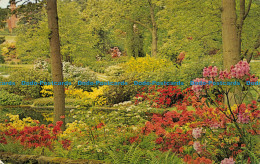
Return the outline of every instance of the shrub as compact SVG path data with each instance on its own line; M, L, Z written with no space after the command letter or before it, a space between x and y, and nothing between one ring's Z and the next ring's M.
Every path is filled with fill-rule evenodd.
M20 105L22 102L22 96L17 95L12 93L10 93L4 90L0 91L0 105Z
M7 86L1 86L1 87L9 92L24 96L26 97L37 98L41 97L40 90L41 92L41 86L39 85L22 85L22 81L31 82L38 82L42 81L46 82L51 81L51 75L47 72L40 71L36 71L32 69L29 70L25 69L19 69L19 70L12 72L8 78L4 79L4 81L8 82L10 81L15 82L15 85L11 86L13 87Z
M53 106L54 105L54 101L53 98L38 98L40 99L35 99L33 105L34 106Z

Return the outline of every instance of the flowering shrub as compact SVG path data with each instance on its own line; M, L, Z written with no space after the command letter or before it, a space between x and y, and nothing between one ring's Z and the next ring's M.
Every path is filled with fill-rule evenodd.
M189 88L186 89L182 91L176 86L153 86L149 87L143 87L139 93L135 96L136 101L135 103L137 104L143 101L147 101L148 103L151 107L162 108L172 107L178 105L185 103L187 105L189 105L191 101L190 102L190 98L194 95L193 91Z
M126 73L130 73L135 72L135 73L148 72L155 72L153 71L166 67L168 67L173 64L171 62L164 59L156 59L155 57L151 57L148 55L144 56L146 57L136 58L132 58L124 65L126 69Z
M107 86L102 86L98 88L90 88L94 91L91 92L83 91L83 89L76 89L76 88L72 86L68 86L70 87L66 90L65 91L66 96L72 98L87 100L91 100L92 104L96 106L102 106L106 104L106 98L104 97L103 96L105 89L106 91Z
M93 105L98 106L102 106L106 104L106 99L103 95L105 90L106 90L107 86L102 86L98 88L91 88L92 90L92 92L85 91L82 89L78 89L72 86L69 86L65 91L66 97L70 98L81 99L87 101L89 101L90 100ZM52 97L53 95L53 86L51 85L44 85L43 87L42 85L42 90L40 92L42 95L42 97Z
M52 97L53 95L53 85L45 85L41 86L42 88L42 90L40 92L43 98L44 97Z
M189 111L188 112L186 102L181 105L176 105L178 111L168 111L161 114L153 114L151 121L146 122L145 126L142 130L142 134L147 135L153 133L158 137L153 141L157 144L156 149L163 151L171 150L183 157L185 162L190 163L213 163L214 161L218 161L222 163L234 163L235 161L243 163L259 163L255 154L255 146L260 142L255 138L260 134L259 127L260 110L259 112L256 100L247 105L244 103L236 104L232 106L228 106L214 97L209 91L213 86L208 85L202 86L191 87L196 94L196 96L191 95L188 101L195 110ZM232 68L230 72L220 72L219 76L217 67L204 68L203 76L210 79L197 79L196 82L206 82L210 80L215 81L221 78L234 78L244 84L246 79L247 80L255 81L257 78L249 73L249 68L247 62L240 62ZM143 93L138 95L139 99L149 100L152 96ZM198 97L203 94L209 97L198 99ZM158 98L162 98L164 96L159 94ZM223 86L217 86L214 88L218 89ZM229 93L223 93L223 95L227 95ZM217 106L213 108L212 104ZM249 160L246 159L250 156ZM227 87L232 88L232 86Z
M61 128L62 122L58 121L55 126L52 124L47 125L49 126L43 125L39 125L39 121L35 120L33 120L29 117L22 120L20 120L18 115L13 115L9 114L10 122L11 123L5 124L1 123L0 126L1 131L0 134L1 136L0 143L7 144L7 142L6 137L10 137L13 140L19 141L24 147L28 148L45 147L52 148L54 140L57 140L57 138L61 131L60 126Z
M16 47L15 43L5 43L4 45L3 43L2 51L2 55L6 57L15 58L16 58Z

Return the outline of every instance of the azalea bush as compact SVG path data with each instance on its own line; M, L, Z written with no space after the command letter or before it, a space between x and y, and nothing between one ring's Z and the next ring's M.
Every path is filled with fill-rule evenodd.
M40 122L36 120L33 120L29 117L22 120L19 119L19 115L14 115L8 114L10 122L8 124L2 123L0 125L1 133L0 131L1 137L0 143L3 144L7 144L7 140L17 141L26 148L30 148L45 147L52 149L53 147L54 140L57 140L58 135L61 131L60 126L61 128L62 122L60 121L54 126L52 123L47 126L43 124L39 124ZM65 149L68 146L64 144Z
M162 108L172 107L178 105L176 104L181 104L185 103L186 105L190 105L190 99L194 94L194 92L190 89L192 88L188 88L184 90L183 91L176 86L158 86L152 85L154 86L147 87L143 87L138 93L135 97L135 103L137 104L144 101L145 102L147 102L151 107Z

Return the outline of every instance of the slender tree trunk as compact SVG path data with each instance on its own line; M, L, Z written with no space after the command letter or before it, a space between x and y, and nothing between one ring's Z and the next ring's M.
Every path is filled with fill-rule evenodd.
M222 0L222 32L223 52L223 61L224 69L229 70L232 64L233 65L234 65L238 63L240 59L240 48L239 44L241 44L240 39L238 36L238 31L236 25L236 19L237 21L236 12L236 4L235 0ZM229 101L231 105L235 104L235 93L231 93L227 96L229 97ZM224 101L227 102L227 99Z
M57 82L63 82L62 60L62 57L60 51L60 46L59 33L58 24L57 5L57 1L55 0L47 0L47 6L48 22L48 26L50 31L49 36L50 49L51 55L51 64L52 78L54 83ZM65 118L60 116L65 116L65 102L64 85L55 85L53 86L54 90L54 124L58 121L63 121L62 130L66 129L65 128Z
M150 8L150 13L152 24L152 56L157 56L157 43L158 39L157 32L157 26L155 18L154 10L154 6L151 2L151 0L148 0L148 1Z
M223 52L223 61L224 69L230 69L230 65L234 65L239 62L240 58L239 45L239 41L236 24L236 5L235 0L222 0L222 9L223 7L222 16L222 32Z

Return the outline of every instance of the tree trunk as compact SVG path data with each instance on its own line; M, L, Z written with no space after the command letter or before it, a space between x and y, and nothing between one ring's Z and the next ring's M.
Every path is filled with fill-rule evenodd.
M157 34L157 26L155 18L154 10L154 6L151 1L152 0L148 0L148 1L150 8L150 13L152 25L152 53L151 53L153 57L157 56L157 43L158 39Z
M47 5L48 23L49 31L50 31L49 35L49 39L51 56L51 67L53 83L58 82L63 82L62 60L62 57L60 51L60 46L59 33L58 24L57 5L57 1L55 0L47 0ZM66 129L65 128L65 118L60 116L65 116L65 100L64 85L55 85L53 86L54 90L54 124L58 121L63 121L62 130Z
M223 52L223 61L224 69L230 69L230 65L234 65L239 62L240 58L239 45L240 42L239 41L237 29L236 24L236 5L235 0L222 0L222 5L223 9L222 14L222 32Z
M234 65L238 63L240 59L240 50L239 42L240 44L240 39L238 36L238 31L236 25L236 19L237 21L236 12L236 4L235 0L222 0L222 32L223 52L223 60L224 70L229 70L232 64L233 65ZM229 100L230 104L231 105L235 104L235 93L231 93L227 96L229 96ZM227 99L224 101L227 102Z

